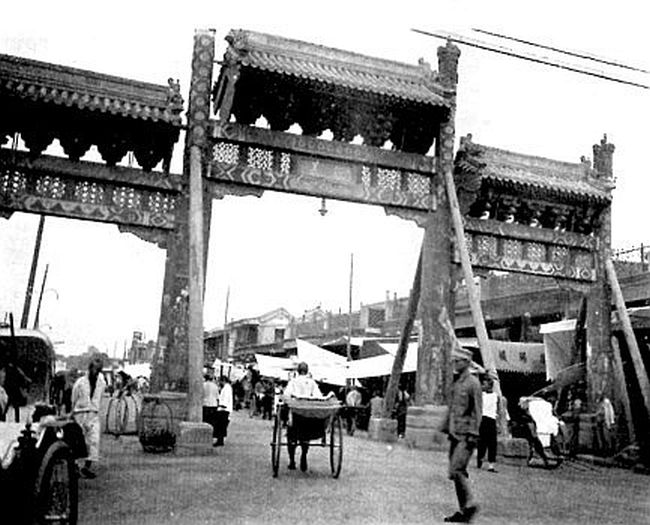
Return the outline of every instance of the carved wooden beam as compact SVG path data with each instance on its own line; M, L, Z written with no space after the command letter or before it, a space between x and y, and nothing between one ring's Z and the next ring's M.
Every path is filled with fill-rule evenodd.
M209 180L222 181L234 184L319 197L333 198L369 204L385 205L426 210L436 210L436 195L429 190L430 179L418 174L412 174L424 179L416 181L420 191L414 192L400 190L400 181L396 171L386 175L386 185L373 185L371 171L364 166L330 160L322 160L306 157L294 157L287 161L295 167L291 170L273 169L274 162L271 150L257 150L270 156L260 156L263 167L258 167L239 164L230 164L213 161Z
M180 178L165 174L147 173L137 169L112 167L97 163L74 161L62 158L46 156L31 159L23 152L13 152L9 150L0 150L0 207L5 215L14 211L20 211L126 225L167 230L175 229L177 200L181 190Z
M472 218L465 218L465 231L469 233L476 234L491 235L497 237L516 239L524 241L544 243L577 248L588 250L594 250L598 247L598 242L597 238L582 234L573 232L564 232L541 228L537 228L514 223L508 223L492 220L483 220Z
M108 182L133 187L156 190L165 190L171 192L181 192L181 175L169 174L158 172L146 172L141 169L115 166L111 167L100 163L85 161L73 161L66 158L47 155L42 155L33 159L27 152L5 149L0 149L0 168L7 169L15 168L20 171L28 171L35 174L57 176L74 179L84 179L89 181Z
M379 148L334 141L329 141L301 135L252 127L234 123L222 123L215 121L211 121L212 129L211 138L237 143L255 145L318 157L327 157L349 162L353 161L390 168L421 172L431 175L435 172L435 158L422 155L385 150Z

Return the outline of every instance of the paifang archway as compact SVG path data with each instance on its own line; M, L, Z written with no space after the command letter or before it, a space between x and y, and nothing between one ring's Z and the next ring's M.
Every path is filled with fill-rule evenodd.
M452 260L445 192L439 173L453 168L453 121L459 50L450 44L438 50L439 72L434 72L428 64L409 65L255 32L238 30L227 35L228 47L215 83L200 62L214 47L213 33L197 32L192 85L212 85L212 94L191 92L187 134L195 139L204 156L204 179L210 195L261 193L266 189L384 206L386 212L417 221L427 231L423 274L427 285L422 288L426 346L441 349L434 352L420 352L418 397L423 403L442 399L444 382L438 372L445 369L443 350L449 347L435 320L449 307ZM216 117L206 121L203 109L197 109L200 119L195 119L192 107L205 108L212 102ZM270 130L253 127L259 116L266 117ZM286 132L295 123L300 125L302 136ZM332 133L332 141L316 138L327 129ZM349 144L357 136L363 137L363 145ZM393 145L392 151L380 148L389 140ZM426 156L433 146L436 155Z
M416 221L424 230L420 307L423 335L418 355L416 399L419 405L444 403L451 340L443 324L452 308L456 266L452 221L453 203L460 195L466 245L473 268L504 270L555 277L590 294L590 340L594 353L608 352L610 298L604 282L603 261L609 247L613 146L605 141L594 147L594 168L584 162L575 165L504 152L497 156L466 139L454 164L453 147L459 50L450 43L438 49L438 72L421 60L416 67L251 31L235 30L227 35L228 46L216 82L210 73L215 34L209 31L196 32L188 130L209 196L260 194L267 189L383 206L387 213ZM511 176L503 178L488 170L496 164ZM286 132L294 122L301 126L302 136ZM499 205L500 212L485 219L484 210ZM255 128L254 123L262 115L270 129ZM444 183L451 173L461 191L456 195L455 186ZM324 130L332 132L333 141L317 139ZM363 145L349 144L355 136L363 137ZM390 139L392 150L381 148ZM213 118L205 110L212 104Z

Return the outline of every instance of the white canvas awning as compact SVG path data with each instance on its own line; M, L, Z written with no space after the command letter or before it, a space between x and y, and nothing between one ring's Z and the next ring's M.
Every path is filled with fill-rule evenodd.
M282 358L264 355L262 354L255 354L255 358L257 362L260 375L265 377L269 377L285 381L289 381L290 372L296 369L294 361L288 358Z
M381 345L388 353L383 355L352 361L349 363L348 372L348 377L353 378L361 378L385 376L391 374L393 364L398 345L397 343L381 343ZM402 373L413 372L417 370L417 360L418 342L411 342L408 347Z
M331 352L301 339L296 339L298 361L303 361L307 363L312 377L317 381L340 386L344 386L346 383L348 363L346 357Z
M123 368L124 372L133 378L142 377L149 379L151 374L151 365L148 363L139 363L135 364L125 364Z

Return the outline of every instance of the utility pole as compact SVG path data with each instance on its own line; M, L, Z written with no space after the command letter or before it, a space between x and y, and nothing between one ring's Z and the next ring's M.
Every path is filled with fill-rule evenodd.
M49 269L49 262L46 266L42 282L41 290L40 291L34 323L34 329L39 329L40 314L41 306L47 277Z
M351 348L352 326L352 303L353 281L353 272L354 262L353 253L351 253L350 262L349 294L349 305L348 328L348 333L346 349L347 360L351 362Z
M228 333L227 329L228 317L229 304L230 290L230 286L228 286L227 290L225 306L224 315L223 343L221 355L221 359L222 361L228 357Z
M38 264L38 261L44 226L45 216L41 214L39 222L34 249L33 254L31 267L28 282L22 314L20 328L27 328L29 314L34 285L35 276Z

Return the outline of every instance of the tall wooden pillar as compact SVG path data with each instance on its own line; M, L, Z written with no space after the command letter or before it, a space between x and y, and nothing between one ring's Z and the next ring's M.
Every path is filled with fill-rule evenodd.
M422 258L422 272L420 297L421 339L418 351L415 401L417 405L442 405L445 400L445 384L450 352L450 341L446 333L444 322L450 318L449 312L451 281L450 232L452 232L446 198L443 202L439 201L437 211L430 214L425 230Z
M426 221L422 255L422 274L421 281L420 314L422 326L422 335L418 352L415 399L416 405L443 405L446 397L446 385L448 381L451 343L447 328L453 317L451 292L452 278L452 249L451 236L453 232L448 198L445 191L444 170L453 170L454 126L455 107L451 107L446 119L441 122L436 142L437 172L436 178L437 208L434 212L430 212ZM456 46L449 43L438 49L439 69L440 80L447 87L455 90L458 81L457 68L460 52Z
M201 261L194 260L195 277L200 279L200 294L194 300L194 310L200 311L201 321L195 321L194 334L190 334L190 266L192 249L197 246L190 246L190 152L193 146L199 162L194 164L202 176L208 161L206 153L208 144L207 130L209 119L210 95L214 57L214 34L210 31L198 30L195 35L188 114L188 127L184 157L184 185L182 195L178 202L176 230L169 235L158 336L159 358L154 370L152 386L155 391L166 390L189 392L191 382L197 383L196 377L189 378L191 356L193 367L199 369L198 378L200 383L200 370L203 365L203 351L202 304L205 285L205 265L207 258L212 201L203 189L200 178L195 181L195 202L203 212L194 211L191 219L194 243L200 245ZM196 355L190 356L190 342Z
M598 397L603 393L612 400L616 394L615 386L614 363L611 344L611 291L608 285L604 262L611 249L611 208L609 204L601 211L595 226L599 241L597 253L597 281L592 287L587 297L587 317L586 321L587 331L587 398L589 411L595 410ZM600 144L594 146L594 170L598 178L613 179L612 160L614 145L607 143L606 136Z

